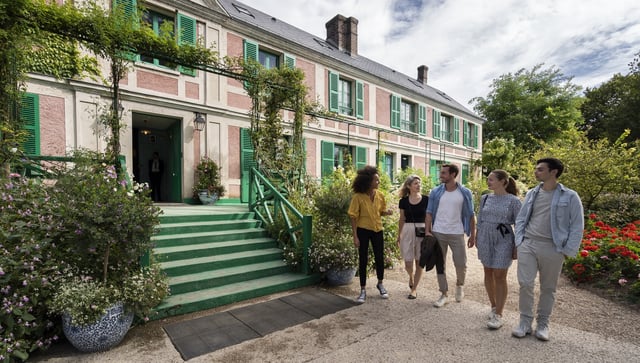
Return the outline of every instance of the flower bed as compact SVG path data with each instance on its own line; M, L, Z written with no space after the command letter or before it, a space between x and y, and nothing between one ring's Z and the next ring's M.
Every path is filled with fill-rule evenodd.
M622 298L636 304L640 303L640 220L628 224L622 228L612 227L597 219L596 214L591 214L587 222L579 254L574 258L568 258L564 266L564 272L572 280L577 283L585 283L603 290L606 295Z

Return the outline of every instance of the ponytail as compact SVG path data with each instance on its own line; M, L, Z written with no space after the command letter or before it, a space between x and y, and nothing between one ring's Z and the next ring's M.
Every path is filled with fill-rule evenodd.
M515 181L510 175L508 178L508 182L505 188L506 192L512 194L516 196L519 196L519 191Z

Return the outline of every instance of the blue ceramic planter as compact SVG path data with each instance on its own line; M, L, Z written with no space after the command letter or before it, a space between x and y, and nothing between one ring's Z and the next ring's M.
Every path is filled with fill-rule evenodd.
M326 272L326 276L328 284L335 286L350 284L356 272L355 268L350 269L338 270L331 269Z
M119 303L106 310L106 314L101 317L96 323L86 326L75 326L71 324L71 319L69 315L65 313L62 316L63 330L66 337L73 346L80 351L85 352L95 352L107 350L114 347L120 343L128 331L133 321L133 313L125 313L123 304Z

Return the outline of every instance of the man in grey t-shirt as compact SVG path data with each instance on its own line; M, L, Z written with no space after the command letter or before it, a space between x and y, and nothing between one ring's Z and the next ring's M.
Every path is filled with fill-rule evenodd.
M517 277L520 286L519 297L520 323L512 332L512 336L520 338L532 332L531 326L533 320L534 290L536 275L540 274L540 294L537 311L537 324L535 335L540 340L549 341L549 320L555 300L556 287L565 257L576 257L582 239L584 224L583 208L580 198L576 192L557 182L564 169L562 162L554 158L545 158L536 161L535 178L541 183L528 192L516 220L515 240L518 257Z

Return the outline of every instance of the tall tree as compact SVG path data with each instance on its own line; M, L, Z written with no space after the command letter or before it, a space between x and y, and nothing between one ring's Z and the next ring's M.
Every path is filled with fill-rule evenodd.
M640 140L640 130L637 126L640 113L640 52L633 61L629 64L630 72L626 75L616 74L609 80L597 87L586 89L585 94L586 100L580 108L586 123L580 128L586 131L589 138L594 140L604 137L614 142L625 129L631 129L630 140Z
M477 113L487 120L483 126L484 139L489 140L498 137L514 140L515 144L522 147L526 150L538 150L541 141L551 141L562 135L562 131L568 130L583 122L579 107L582 100L579 94L581 87L572 83L570 77L565 77L558 69L553 66L547 69L542 68L543 64L538 64L530 70L521 69L515 73L508 73L493 80L492 89L486 98L478 97L471 100Z

